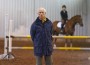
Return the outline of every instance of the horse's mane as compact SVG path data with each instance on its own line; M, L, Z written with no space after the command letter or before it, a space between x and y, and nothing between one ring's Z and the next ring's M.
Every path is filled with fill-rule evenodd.
M77 18L82 16L80 15L75 15L77 16L73 16L71 19L71 20L75 20Z

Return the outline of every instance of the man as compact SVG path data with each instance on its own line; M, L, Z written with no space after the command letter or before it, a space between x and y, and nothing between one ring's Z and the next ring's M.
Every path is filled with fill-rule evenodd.
M31 28L30 32L32 40L34 44L34 54L36 58L36 65L42 65L42 58L44 57L46 65L52 65L52 61L51 57L53 49L52 44L52 22L47 18L46 17L46 10L43 8L39 8L38 13L38 17L37 18L32 25Z
M66 9L66 5L64 5L63 4L62 9L60 13L62 21L61 28L62 32L64 28L64 24L65 26L67 19L68 21L68 13Z

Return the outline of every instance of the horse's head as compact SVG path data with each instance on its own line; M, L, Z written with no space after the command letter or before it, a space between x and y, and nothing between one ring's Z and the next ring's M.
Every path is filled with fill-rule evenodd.
M83 24L82 20L81 15L77 15L75 16L74 17L75 23L77 23L81 26L83 26Z

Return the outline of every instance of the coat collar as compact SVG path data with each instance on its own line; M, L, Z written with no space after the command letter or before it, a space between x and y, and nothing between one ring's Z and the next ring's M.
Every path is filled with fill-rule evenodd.
M37 19L35 21L36 24L44 24L41 22L43 21L39 19L39 17L37 17ZM48 22L49 20L47 17L44 21L46 21L44 23Z

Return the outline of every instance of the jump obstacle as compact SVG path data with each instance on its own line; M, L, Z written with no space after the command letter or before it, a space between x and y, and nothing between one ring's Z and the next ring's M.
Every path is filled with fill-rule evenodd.
M15 57L11 54L12 53L12 49L29 49L32 50L32 49L35 49L33 47L12 47L12 40L13 38L32 38L28 35L28 36L9 36L7 39L9 40L9 45L8 42L7 43L8 46L4 50L7 50L7 55L5 56L5 54L4 54L3 59L11 59ZM89 36L80 36L80 38L79 38L79 36L52 36L53 38L58 38L59 40L60 38L67 39L69 38L69 39L75 39L76 38L76 39L89 39L90 37ZM57 49L57 50L90 50L90 48L81 48L81 47L53 47L53 49ZM7 40L6 40L7 41Z
M29 35L18 36L14 35L16 36L12 35L12 20L9 21L7 15L5 17L5 30L4 43L4 54L0 55L0 59L13 59L14 57L12 53L12 49L33 49L33 47L12 47L12 39L15 38L31 38L31 36ZM53 38L62 39L89 39L90 37L90 36L52 36ZM90 50L90 48L86 48L76 47L54 47L54 49L63 50ZM7 26L6 22L9 22L9 26L8 37L7 35L7 31L6 30Z

